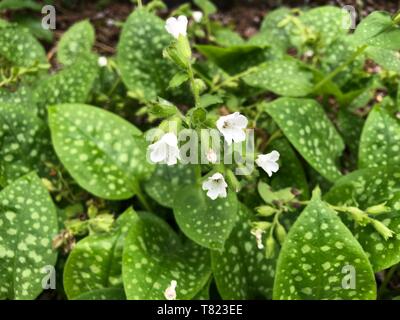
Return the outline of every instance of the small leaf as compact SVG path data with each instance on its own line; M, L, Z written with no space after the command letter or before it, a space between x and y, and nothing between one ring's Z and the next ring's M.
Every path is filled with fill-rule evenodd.
M285 96L298 97L305 96L311 92L313 88L313 84L311 82L312 74L304 69L301 65L300 62L290 58L285 58L287 59L268 61L265 65L260 67L254 72L244 77L243 79L248 85L269 91L279 95Z
M290 230L281 250L278 261L273 295L275 299L283 300L320 299L376 299L376 286L373 271L365 253L360 245L336 214L323 201L314 198L301 214ZM351 281L345 281L346 274L348 278L354 276L355 286L351 288ZM349 289L343 286L350 282ZM349 274L349 270L355 271Z
M384 12L380 11L375 11L362 20L355 30L354 37L355 41L360 45L365 44L383 49L396 50L400 50L400 30L399 26L395 24L391 17L389 13Z
M180 72L176 74L175 74L171 80L170 79L169 86L167 87L172 88L176 88L180 86L189 79L189 77L187 73Z
M183 186L188 186L194 184L196 180L195 170L194 166L177 164L173 166L163 165L157 165L153 174L145 184L144 186L147 193L156 201L160 204L166 207L172 208L176 197L181 196L176 192Z
M223 103L223 99L219 96L217 95L205 94L200 97L199 107L206 109L208 107L212 105Z
M123 254L123 279L125 291L128 299L165 300L164 291L169 287L172 280L177 281L176 293L178 300L191 299L199 293L208 281L211 273L209 251L188 240L184 240L175 233L167 223L150 213L143 213L137 217L127 236Z
M392 211L385 214L376 215L373 218L378 220L396 233L396 236L386 240L370 225L362 227L355 225L353 221L348 222L349 227L368 255L374 270L377 272L390 267L400 262L400 200L400 172L392 169L376 168L369 168L355 171L338 180L324 198L328 202L335 205L343 205L356 206L364 210L372 206L388 201L387 205L392 207Z
M376 167L400 167L400 122L389 114L386 110L379 106L375 106L369 114L364 126L361 137L359 153L359 168Z
M135 194L138 181L150 174L153 167L146 158L146 143L139 129L123 119L107 111L91 106L79 104L61 104L49 108L49 123L51 131L53 144L56 152L61 161L78 184L88 191L100 197L113 200L130 198Z
M41 11L42 5L32 0L2 0L0 3L0 10L11 10L26 9L30 9L36 11Z
M43 270L44 267L55 265L57 255L52 249L51 243L58 230L56 209L47 191L36 174L30 173L17 180L9 186L3 189L0 194L0 299L33 300L42 292L42 281L46 274Z
M255 237L251 233L251 222L252 214L245 206L241 205L238 211L238 220L230 236L226 242L222 251L212 251L211 255L213 272L219 292L222 298L227 300L231 299L235 300L242 299L270 299L272 295L272 289L275 272L275 260L265 258L265 251L257 248Z
M46 108L51 105L62 103L84 103L88 98L91 89L98 74L97 58L93 55L83 55L72 64L54 75L45 78L40 84L35 92L35 96L39 107L39 115L43 117L46 115Z
M328 180L334 181L342 175L334 163L341 154L344 148L344 144L339 134L324 112L323 108L314 100L305 99L281 98L265 105L265 110L277 123L288 139L296 149L305 159L310 165Z
M189 238L201 245L211 249L219 249L223 248L224 242L229 236L235 224L237 217L237 211L238 203L235 195L232 191L228 191L227 198L217 198L215 201L209 198L201 187L196 185L182 187L178 192L179 197L176 197L173 207L175 218L180 228Z
M135 220L136 214L131 208L123 213L117 220L117 225L110 233L102 233L91 235L78 242L68 257L64 270L63 282L65 291L69 299L81 299L82 295L94 295L93 291L105 290L106 289L122 287L121 269L122 267L122 253L126 234Z
M125 23L122 31L118 48L117 60L123 81L130 91L134 92L136 96L146 100L154 99L158 96L165 96L169 81L177 71L174 65L166 59L163 59L162 52L171 42L172 38L165 29L165 22L155 15L143 9L138 9L133 12Z
M88 20L84 20L73 25L63 34L58 44L57 57L60 63L66 65L71 65L80 55L90 53L95 41L95 33L94 29L92 25Z

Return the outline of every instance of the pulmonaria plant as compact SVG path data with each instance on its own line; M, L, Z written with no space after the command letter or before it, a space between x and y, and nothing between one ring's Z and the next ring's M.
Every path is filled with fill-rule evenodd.
M279 8L266 14L258 33L246 39L217 21L216 6L207 0L196 0L175 9L165 21L155 11L159 2L137 7L123 24L115 55L99 56L94 50L96 32L88 20L77 22L63 34L57 45L57 55L49 54L31 32L18 24L0 19L0 270L0 299L34 299L50 287L65 299L134 299L179 300L220 298L225 299L395 299L399 275L400 249L400 84L400 16L377 11L362 19L353 33L342 26L347 12L334 6L312 8ZM54 270L57 277L46 276L42 270Z

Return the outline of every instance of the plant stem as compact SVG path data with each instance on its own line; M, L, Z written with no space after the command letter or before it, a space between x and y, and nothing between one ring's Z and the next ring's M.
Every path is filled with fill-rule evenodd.
M139 185L140 184L137 184L135 189L136 193L137 196L139 201L144 208L149 212L153 212L151 207L142 191Z
M188 73L190 80L191 87L194 97L195 103L195 107L199 107L200 105L200 98L199 91L196 85L195 81L194 74L191 63L189 63L188 66Z
M142 8L143 7L142 0L137 0L138 6L140 8Z
M360 55L365 51L368 46L364 45L356 50L349 58L330 73L318 83L315 86L313 91L316 92L328 82L331 80L342 71L350 64Z

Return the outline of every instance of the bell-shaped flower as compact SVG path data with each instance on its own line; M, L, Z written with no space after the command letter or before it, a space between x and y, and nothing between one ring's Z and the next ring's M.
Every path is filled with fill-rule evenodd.
M198 23L202 20L203 16L203 12L199 11L194 11L192 14L194 21Z
M204 181L202 185L202 189L207 191L207 196L213 200L217 199L218 197L225 198L227 195L226 187L228 186L222 174L220 173L215 173L205 181Z
M178 39L180 35L185 36L187 35L187 28L188 20L186 16L181 15L177 18L173 17L168 18L166 21L165 27L168 33L170 33L174 38Z
M279 159L280 155L278 151L275 150L265 155L262 154L258 156L256 160L256 164L260 167L267 173L270 178L274 172L275 174L279 169L279 165L277 162Z
M108 61L106 57L102 56L101 55L98 59L98 65L101 67L106 67L108 63Z
M161 139L156 142L148 147L150 154L150 160L154 163L165 163L168 165L172 165L176 164L178 159L180 160L180 152L178 146L178 141L176 135L172 133L165 133L161 138Z
M255 236L257 244L258 249L263 249L264 247L262 240L262 236L265 231L259 228L255 228L251 230L251 234L254 236Z
M236 142L240 142L244 141L246 137L245 128L247 127L248 121L246 117L237 112L234 113L226 116L222 116L218 119L216 124L218 129L224 137L228 145L232 145L232 141L236 143Z
M176 292L177 282L176 280L172 280L170 284L164 292L164 295L167 300L176 300Z

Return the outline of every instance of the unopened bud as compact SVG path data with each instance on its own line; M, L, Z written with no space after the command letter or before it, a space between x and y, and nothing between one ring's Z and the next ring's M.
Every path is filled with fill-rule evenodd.
M51 181L45 178L41 178L42 182L46 189L50 192L55 191L56 189L53 185Z
M266 252L266 258L268 259L272 259L275 255L275 247L276 243L274 238L271 236L267 238L266 243L266 249L265 254Z
M271 216L276 213L276 209L270 206L263 205L265 206L260 206L255 208L255 209L259 216L267 217Z
M94 231L99 232L109 232L114 222L114 218L112 214L104 213L105 214L101 214L97 215L94 219L89 220L90 225Z
M354 220L360 225L365 226L368 222L368 218L364 212L358 208L356 207L349 207L346 209L348 213L350 213L353 219Z
M387 206L385 201L384 203L373 206L370 207L366 209L366 211L368 214L377 215L389 212L391 211L391 208Z
M371 220L372 224L376 231L378 231L381 236L386 240L387 240L393 236L394 234L395 233L391 230L381 222L377 220L373 219Z
M282 245L285 240L287 233L285 229L282 225L278 223L276 226L275 230L275 234L280 244Z

